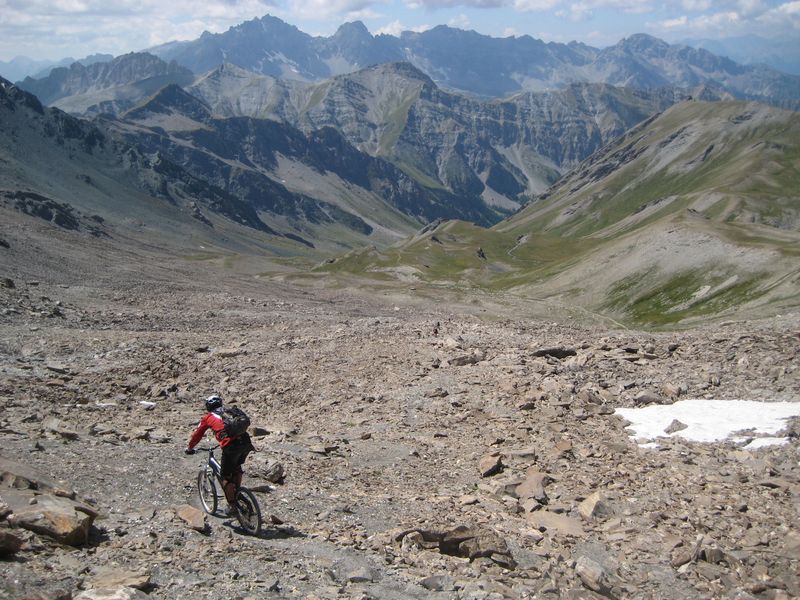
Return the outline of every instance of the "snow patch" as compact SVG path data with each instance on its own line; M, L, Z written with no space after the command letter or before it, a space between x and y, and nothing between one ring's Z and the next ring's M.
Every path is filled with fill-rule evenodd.
M761 438L756 438L751 441L742 448L747 449L756 449L770 446L779 445L784 445L788 442L788 438L768 437Z
M723 441L742 443L752 439L744 448L751 449L786 443L787 438L769 437L755 437L773 435L786 427L788 418L800 416L800 402L762 402L742 400L683 400L670 405L653 405L640 408L619 408L614 412L631 423L626 428L632 432L632 437L642 442L649 442L643 447L651 447L657 438L680 437L689 441L709 443ZM687 427L671 434L665 433L674 420L678 420Z

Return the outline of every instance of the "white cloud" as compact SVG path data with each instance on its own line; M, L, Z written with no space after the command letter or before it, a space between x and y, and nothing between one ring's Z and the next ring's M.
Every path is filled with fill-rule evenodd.
M463 29L469 29L471 23L469 18L465 14L461 13L456 17L452 18L448 21L448 25L451 27Z
M520 34L518 32L514 27L508 27L503 30L502 37L514 37Z
M292 16L313 19L332 17L359 18L366 16L374 16L370 8L377 4L384 4L386 0L289 0L286 5L287 19Z
M679 33L683 35L724 36L736 34L746 21L738 12L731 11L700 15L691 18L684 16L652 23L647 23L647 27L658 31L665 32Z
M561 9L555 14L560 17L568 18L574 21L583 21L592 18L597 11L617 11L629 14L644 14L654 11L654 5L652 0L580 0L571 4L566 8Z
M794 0L775 7L763 13L756 18L758 24L774 32L776 28L793 30L796 35L800 30L800 0Z
M33 57L54 59L72 56L76 58L97 52L117 54L146 48L166 41L197 38L204 30L219 32L242 22L276 10L275 4L270 0L212 0L201 3L185 0L166 2L159 0L13 0L0 0L0 56L26 54Z
M668 19L661 22L661 26L665 29L669 30L672 29L680 29L685 28L688 22L688 18L684 15L673 19Z
M680 4L683 9L690 12L699 12L708 10L712 4L710 0L682 0Z
M374 35L378 35L382 34L394 36L399 37L402 32L407 29L403 25L399 20L396 20L378 29L373 32Z
M433 10L445 8L454 8L461 7L486 9L491 8L499 8L507 5L507 0L405 0L404 3L408 8L415 9L423 8Z
M763 0L681 0L681 5L686 11L702 13L692 16L673 17L658 22L646 23L646 26L656 32L686 35L699 35L715 37L726 37L749 33L759 34L766 37L789 34L796 35L800 28L800 0L793 0L771 7Z
M551 9L560 4L560 0L514 0L511 4L514 9L521 12L543 11Z
M740 14L746 16L752 16L760 14L766 10L766 6L762 0L739 0L736 2L737 12Z
M406 31L410 31L418 33L421 33L432 28L429 24L425 24L413 27L403 25L399 20L396 20L374 31L373 34L376 35L384 34L399 37L402 32Z

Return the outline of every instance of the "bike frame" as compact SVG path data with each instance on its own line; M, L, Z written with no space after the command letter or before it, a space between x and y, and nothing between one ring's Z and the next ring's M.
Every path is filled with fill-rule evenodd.
M236 491L237 500L235 504L238 519L243 528L250 533L257 535L261 526L261 513L257 500L251 491L243 486L237 486ZM218 445L210 448L196 448L209 454L206 467L202 468L198 476L198 485L205 510L210 514L214 514L217 506L217 491L212 488L214 497L213 502L213 510L208 509L201 485L203 474L209 469L222 490L222 497L224 497L224 489L221 471L221 465L212 452L221 447ZM246 512L242 513L241 502L244 502ZM255 524L246 521L253 517L255 518Z

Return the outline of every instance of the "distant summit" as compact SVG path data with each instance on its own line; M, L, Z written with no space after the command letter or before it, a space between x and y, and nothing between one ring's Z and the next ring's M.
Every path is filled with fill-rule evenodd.
M98 62L85 66L77 61L69 66L53 69L47 77L40 79L27 78L18 83L19 87L35 95L44 103L74 113L108 112L102 108L104 102L113 102L122 98L129 105L154 93L164 86L170 84L189 85L195 77L190 70L174 62L168 63L151 54L145 53L128 53L107 62Z

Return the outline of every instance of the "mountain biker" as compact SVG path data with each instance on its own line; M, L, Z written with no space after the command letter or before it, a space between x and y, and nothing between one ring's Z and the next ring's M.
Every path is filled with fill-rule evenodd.
M192 434L185 452L187 454L194 454L194 448L201 440L208 428L212 430L222 450L221 465L221 472L224 493L229 506L233 506L237 491L241 485L243 473L242 467L249 453L254 450L249 434L245 432L235 437L228 437L225 431L225 426L221 414L223 406L223 399L215 394L208 397L205 401L205 407L208 412L200 421L199 425Z

